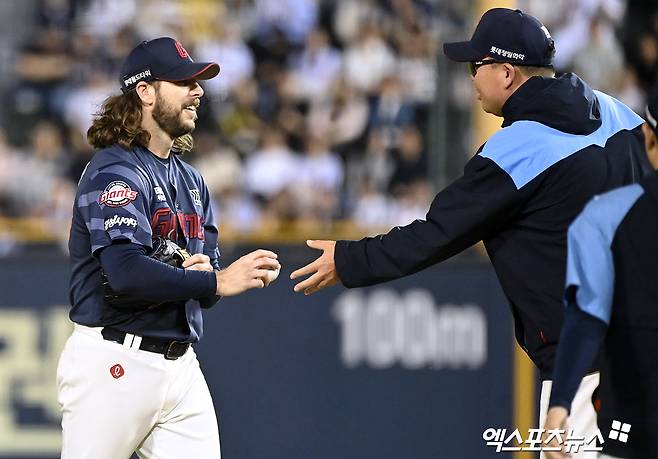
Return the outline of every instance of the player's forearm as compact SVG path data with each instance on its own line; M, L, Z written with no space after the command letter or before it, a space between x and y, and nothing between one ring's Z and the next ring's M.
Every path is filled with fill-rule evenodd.
M607 330L605 323L598 319L580 310L573 302L567 308L557 350L553 382L549 406L560 406L570 410L571 403L583 377L591 367L599 351Z
M108 278L111 287L118 293L126 294L133 297L155 302L188 300L186 299L210 297L215 294L216 286L216 278L213 272L187 270L176 268L149 258L144 248L136 244L113 244L102 250L100 254L100 262Z

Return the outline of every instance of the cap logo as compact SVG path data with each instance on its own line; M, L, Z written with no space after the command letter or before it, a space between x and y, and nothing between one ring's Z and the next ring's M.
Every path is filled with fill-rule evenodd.
M179 55L182 59L187 59L189 58L189 54L179 41L176 41L175 44L176 49Z
M552 38L548 30L545 26L543 26L542 24L541 29L544 33L547 38L550 39Z
M490 51L491 53L496 54L502 57L517 60L521 60L522 62L525 58L525 54L518 53L506 50L493 46L491 46Z

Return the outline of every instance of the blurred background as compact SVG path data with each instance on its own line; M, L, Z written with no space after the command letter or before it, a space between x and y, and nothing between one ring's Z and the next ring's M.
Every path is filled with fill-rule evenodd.
M574 71L595 88L610 93L641 114L658 69L658 5L652 0L517 0L7 0L0 2L0 368L0 457L57 457L59 450L58 407L54 393L54 375L58 353L71 328L67 316L67 241L76 182L93 153L85 139L93 114L108 95L118 92L118 70L123 58L139 41L165 35L179 38L196 61L214 60L221 65L220 77L205 83L193 151L184 158L200 170L214 198L224 265L257 245L277 249L284 263L284 273L273 288L225 302L206 314L206 337L197 348L218 409L224 454L228 458L389 458L478 458L510 455L486 444L481 434L489 427L529 429L534 419L534 373L513 347L509 312L486 258L477 247L440 267L392 284L355 293L336 288L308 299L292 295L286 274L314 257L302 244L308 238L360 238L423 218L435 193L459 175L464 164L501 121L484 116L475 102L467 68L444 59L441 43L469 38L482 11L495 6L519 7L543 20L556 42L556 71Z

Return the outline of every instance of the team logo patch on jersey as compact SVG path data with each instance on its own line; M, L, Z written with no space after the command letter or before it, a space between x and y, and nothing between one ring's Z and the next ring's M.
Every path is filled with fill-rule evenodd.
M135 200L138 196L138 192L131 189L129 185L122 181L112 181L100 195L100 204L112 207L121 207L126 205Z
M113 378L118 379L123 376L125 372L123 368L120 364L114 364L110 369L110 373Z
M195 205L199 206L203 205L201 203L200 193L198 189L191 189L189 190L193 198L193 201Z
M115 215L110 218L105 220L104 225L106 231L116 226L130 226L136 229L138 221L135 218Z

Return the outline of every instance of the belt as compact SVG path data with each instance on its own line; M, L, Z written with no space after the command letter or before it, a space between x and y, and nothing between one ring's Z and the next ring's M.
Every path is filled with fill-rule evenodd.
M165 340L157 338L147 337L142 337L139 349L155 353L163 354L165 359L170 360L175 360L184 355L190 347L190 343L177 341ZM105 327L100 331L105 340L112 341L123 344L127 333L110 327Z

